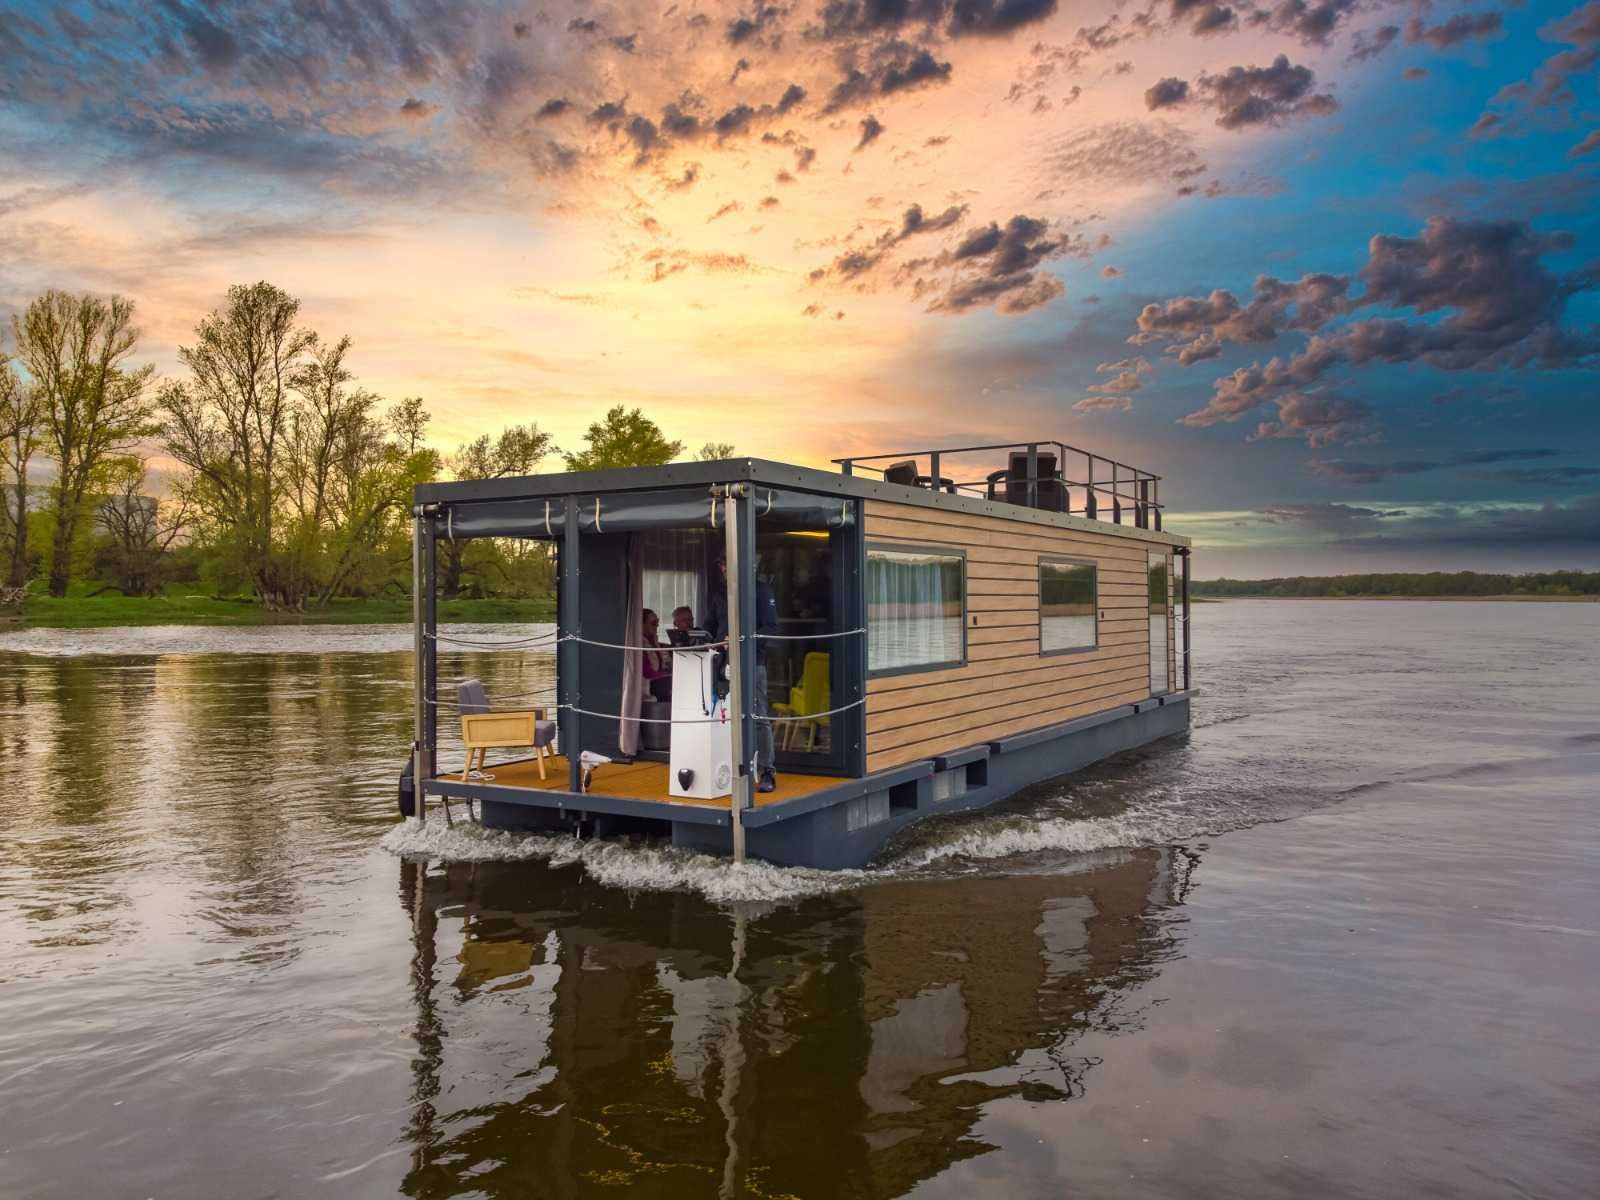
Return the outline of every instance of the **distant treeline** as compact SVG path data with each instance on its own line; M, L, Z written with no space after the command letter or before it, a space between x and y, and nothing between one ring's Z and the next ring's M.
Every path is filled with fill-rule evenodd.
M1203 597L1437 597L1524 595L1537 596L1600 595L1600 572L1563 571L1519 574L1463 572L1393 573L1239 580L1235 579L1195 580L1191 589L1193 595Z

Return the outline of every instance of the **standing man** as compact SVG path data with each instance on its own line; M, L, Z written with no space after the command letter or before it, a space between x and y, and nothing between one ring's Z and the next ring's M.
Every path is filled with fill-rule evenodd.
M763 794L776 790L775 767L775 742L770 715L765 640L759 637L755 639L754 710L749 716L755 721L757 790ZM714 641L725 640L728 634L726 564L724 555L718 552L715 562L715 582L711 590L706 628ZM779 627L775 595L769 582L762 576L757 563L757 575L754 634L775 633ZM729 646L730 655L737 649Z

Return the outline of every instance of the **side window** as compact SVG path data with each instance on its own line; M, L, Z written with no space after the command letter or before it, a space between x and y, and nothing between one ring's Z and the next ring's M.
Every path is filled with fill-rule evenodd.
M961 665L965 660L965 556L957 552L869 545L867 552L867 576L868 672L879 673L941 668Z
M1097 645L1097 620L1098 612L1097 567L1093 561L1061 560L1040 560L1039 569L1039 595L1040 653L1051 654L1094 649Z

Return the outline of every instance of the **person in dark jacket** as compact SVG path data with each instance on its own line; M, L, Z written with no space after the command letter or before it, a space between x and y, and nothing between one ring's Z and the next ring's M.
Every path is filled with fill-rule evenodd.
M754 710L750 715L755 724L757 790L765 794L776 790L775 765L775 742L770 714L765 640L758 637L755 641ZM726 565L724 557L718 554L705 627L714 641L724 640L728 634ZM758 634L776 633L778 628L777 603L771 585L757 570L755 629L751 632Z

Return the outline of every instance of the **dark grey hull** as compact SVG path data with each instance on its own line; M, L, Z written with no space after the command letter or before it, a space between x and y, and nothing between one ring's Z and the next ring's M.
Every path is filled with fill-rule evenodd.
M865 866L892 836L927 817L984 809L1036 783L1066 775L1115 754L1189 729L1191 691L1154 698L1050 727L1000 739L833 786L800 799L745 812L746 853L771 863L833 869ZM570 829L581 820L591 835L602 837L638 833L669 837L674 845L715 853L732 853L732 831L728 810L436 779L427 782L427 794L475 799L485 828L530 831Z

